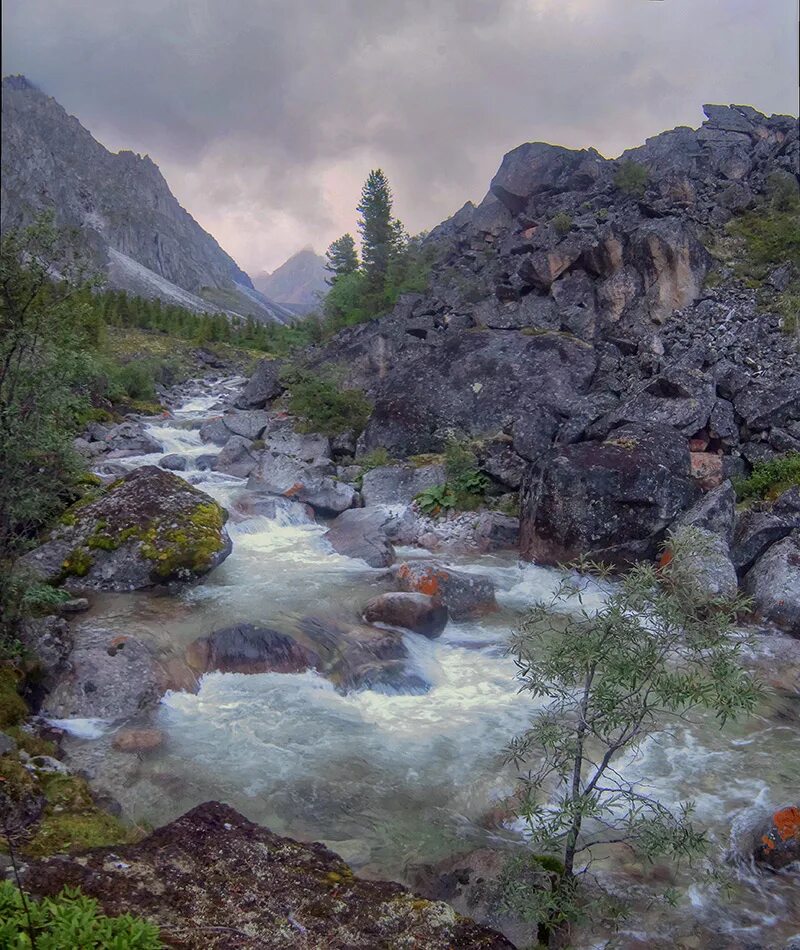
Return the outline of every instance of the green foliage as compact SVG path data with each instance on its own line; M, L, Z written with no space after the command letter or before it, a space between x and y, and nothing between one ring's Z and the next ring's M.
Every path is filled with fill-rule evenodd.
M348 233L331 243L327 250L326 255L327 260L325 269L333 275L327 282L332 285L336 283L339 278L355 273L360 266L353 236Z
M571 216L565 212L558 212L553 218L551 222L558 236L563 238L571 229L573 224L573 220Z
M393 461L388 451L383 447L379 447L359 457L355 460L356 464L360 465L364 471L368 471L372 469L388 465Z
M295 368L285 372L282 377L289 390L288 409L302 420L301 431L334 435L351 430L359 434L365 427L372 407L361 390L341 388L333 378L320 376L313 372Z
M768 461L756 463L750 476L746 478L737 478L732 481L739 501L773 499L791 487L800 485L800 452L790 452Z
M646 167L632 160L628 160L621 162L615 174L614 183L617 188L627 194L637 197L643 196L645 191L648 179L648 173Z
M48 219L23 232L7 232L0 244L0 444L3 461L0 467L0 569L7 570L12 555L27 543L64 505L83 466L70 444L81 412L87 408L86 389L92 373L88 356L97 336L97 323L91 310L76 300L68 277L79 278ZM59 259L64 280L54 285L50 278L50 264Z
M473 449L469 443L460 439L452 438L447 441L444 456L444 461L447 480L444 484L431 487L418 494L415 499L419 508L427 515L436 517L446 510L455 510L466 511L473 510L480 505L489 482L487 476L478 470L476 457ZM428 463L439 460L437 456L423 457L416 457L419 462Z
M0 886L0 946L22 950L64 950L69 947L84 950L159 950L162 946L158 928L146 921L127 914L110 918L102 913L96 900L85 895L78 889L66 887L54 898L45 897L38 899L25 895L11 881L1 881Z
M436 517L444 511L455 509L457 498L447 483L432 486L415 495L415 501L422 512L429 516Z
M580 893L580 880L600 844L621 843L647 860L659 855L678 860L703 852L706 834L692 823L690 802L673 811L649 792L645 776L637 774L629 754L673 723L686 721L706 710L723 726L730 717L754 712L762 695L760 686L739 664L744 641L729 635L739 613L748 605L742 598L705 600L698 592L692 564L703 558L706 543L698 532L690 530L673 539L659 565L639 564L613 584L608 569L584 562L578 567L594 570L606 600L596 612L583 605L587 580L565 580L550 601L537 603L510 643L522 689L538 702L531 728L511 742L507 757L522 769L519 815L528 825L531 848L562 861L565 870L530 896L551 936L591 902L588 894Z
M0 666L0 729L16 725L23 721L28 715L27 705L18 692L19 677L15 669L10 665Z

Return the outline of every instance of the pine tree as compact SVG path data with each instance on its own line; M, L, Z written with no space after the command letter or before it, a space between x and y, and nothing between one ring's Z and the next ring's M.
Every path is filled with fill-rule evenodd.
M327 260L325 269L333 275L326 280L330 286L340 277L353 273L359 268L359 262L354 240L351 234L346 234L332 242L326 253Z
M369 288L373 291L381 292L384 286L386 275L395 246L398 233L398 223L392 218L392 193L387 178L381 169L374 169L370 173L363 187L361 199L357 208L360 215L358 224L361 236L363 266Z

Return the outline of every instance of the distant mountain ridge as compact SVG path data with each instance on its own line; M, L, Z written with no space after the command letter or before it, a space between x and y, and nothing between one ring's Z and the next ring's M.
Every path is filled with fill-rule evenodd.
M290 310L275 304L254 288L251 279L177 201L154 161L130 151L110 152L55 101L22 76L10 76L2 80L2 166L0 230L29 225L42 210L53 209L57 226L78 228L96 265L107 277L109 286L202 311L224 311L265 321L287 322L295 316Z
M305 247L293 255L273 272L265 272L257 276L254 280L255 287L272 300L295 311L299 314L306 314L318 306L321 297L329 290L326 280L325 258L315 253L312 247Z

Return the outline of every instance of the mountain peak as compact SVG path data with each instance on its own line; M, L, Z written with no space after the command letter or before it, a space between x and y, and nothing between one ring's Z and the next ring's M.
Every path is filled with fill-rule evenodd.
M327 291L325 259L316 253L311 246L307 245L293 254L281 265L272 272L264 272L255 278L254 284L258 290L277 302L301 314L310 312L318 305L321 297Z

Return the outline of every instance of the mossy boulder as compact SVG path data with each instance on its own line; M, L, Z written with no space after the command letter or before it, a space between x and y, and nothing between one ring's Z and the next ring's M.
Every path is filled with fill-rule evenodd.
M303 948L307 950L417 947L429 950L511 950L513 945L500 934L457 914L447 903L419 898L397 883L361 879L335 854L320 844L305 844L277 835L253 823L226 805L211 801L196 808L136 844L90 850L77 859L62 857L30 862L23 872L23 886L36 896L57 894L63 886L78 887L98 900L104 912L114 915L131 912L158 925L171 946L202 949L228 947Z
M152 465L135 470L109 485L97 498L73 506L45 543L25 557L27 564L51 582L64 583L76 590L130 591L173 582L191 582L206 574L225 559L231 551L231 543L225 528L228 513L209 496L172 473Z

